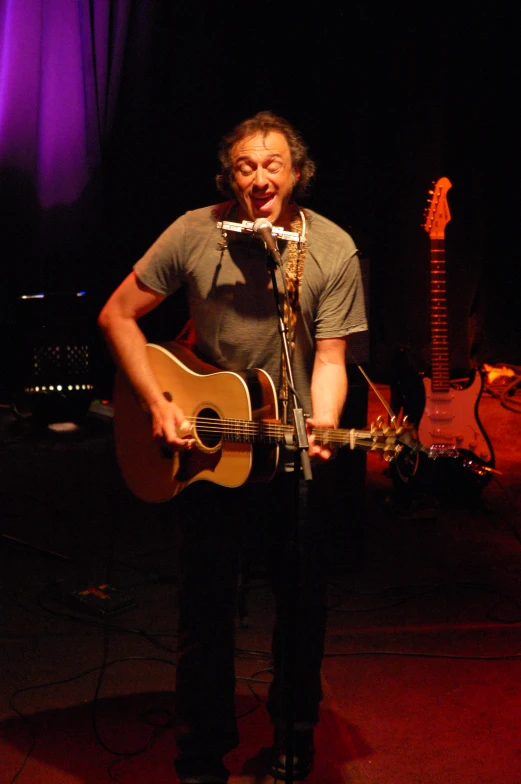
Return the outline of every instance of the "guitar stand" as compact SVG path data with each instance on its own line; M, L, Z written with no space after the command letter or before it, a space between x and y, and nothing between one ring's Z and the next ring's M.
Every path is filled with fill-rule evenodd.
M299 405L294 383L290 352L287 335L288 330L281 311L275 272L277 268L282 266L282 260L276 245L270 249L266 243L268 254L267 266L271 276L276 310L279 322L279 331L286 365L287 385L290 393L292 418L295 428L295 450L291 512L291 522L287 544L287 556L286 587L288 595L288 618L282 641L282 665L281 669L282 697L281 715L285 717L285 773L283 780L288 784L294 784L295 714L297 635L297 625L299 558L299 492L301 468L306 481L312 481L312 476L308 450L308 443L303 411ZM273 781L282 780L276 774Z

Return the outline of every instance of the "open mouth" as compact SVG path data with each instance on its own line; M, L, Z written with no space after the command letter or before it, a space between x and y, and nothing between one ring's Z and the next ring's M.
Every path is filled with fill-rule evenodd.
M276 194L269 194L261 197L257 196L258 197L252 196L251 199L252 203L255 209L262 211L266 211L271 208Z

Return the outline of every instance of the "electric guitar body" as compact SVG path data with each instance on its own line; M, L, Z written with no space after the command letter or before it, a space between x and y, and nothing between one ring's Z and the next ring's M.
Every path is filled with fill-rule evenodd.
M462 385L452 384L447 391L434 389L432 379L425 377L423 381L425 393L425 408L419 426L419 439L435 458L437 452L443 457L445 451L456 456L465 456L469 459L474 459L486 465L493 465L494 459L492 447L478 417L478 408L484 385L483 376L474 369L467 383Z

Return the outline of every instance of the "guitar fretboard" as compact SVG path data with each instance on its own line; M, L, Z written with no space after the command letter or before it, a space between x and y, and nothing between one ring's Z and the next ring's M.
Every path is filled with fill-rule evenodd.
M446 287L445 245L443 239L431 239L431 259L430 270L431 292L431 342L432 390L439 393L448 393L450 389L450 376L448 342L448 321Z

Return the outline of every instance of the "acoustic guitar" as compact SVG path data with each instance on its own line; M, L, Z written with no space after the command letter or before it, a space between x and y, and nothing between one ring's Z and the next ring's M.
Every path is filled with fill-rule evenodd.
M153 439L150 418L123 373L117 372L114 393L114 425L117 460L124 479L130 490L139 498L148 502L166 502L196 480L206 480L227 487L237 487L248 481L269 481L275 474L281 445L292 446L294 430L292 426L279 423L276 391L270 375L259 369L243 372L220 371L197 358L195 354L181 344L175 342L161 345L147 343L147 353L155 376L166 398L178 404L191 424L195 444L192 450L178 450ZM404 423L399 426L385 424L380 420L368 430L340 429L317 429L313 431L317 441L324 445L379 452L389 461L404 448L421 450L411 427Z
M475 368L465 386L457 386L451 382L449 360L447 295L446 284L445 229L451 218L447 197L448 192L452 186L448 178L443 177L434 184L426 211L424 227L430 238L431 346L431 377L424 377L425 405L418 429L419 440L432 458L448 458L455 461L455 465L469 469L484 482L491 478L494 465L494 455L492 446L479 420L478 409L484 382L482 374Z

